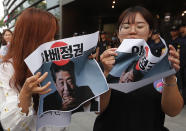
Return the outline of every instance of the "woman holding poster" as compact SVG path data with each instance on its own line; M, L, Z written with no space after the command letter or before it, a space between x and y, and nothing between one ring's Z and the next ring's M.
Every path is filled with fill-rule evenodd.
M36 121L37 117L36 117L38 105L39 100L37 96L39 94L45 94L51 91L49 87L51 83L49 82L45 85L41 87L38 85L47 77L48 73L44 73L43 75L39 72L33 76L24 62L24 59L37 48L42 44L49 41L54 40L55 35L59 29L57 19L51 14L49 12L34 8L29 8L24 11L20 15L16 22L15 29L12 41L9 48L8 52L5 56L0 64L0 121L2 126L4 130L13 131L36 131ZM53 130L58 131L62 131L66 130L65 128L53 127L47 127L40 129L43 131L49 131Z
M125 93L114 90L113 89L109 91L101 96L101 114L97 118L94 125L94 131L106 131L110 130L115 131L165 131L167 130L164 126L165 113L170 116L175 116L182 110L183 104L183 100L178 88L175 75L171 75L158 81L156 81L130 93ZM144 39L146 42L150 38L153 30L153 18L149 11L141 6L136 6L127 9L122 13L119 19L118 36L121 42L125 39ZM109 83L112 78L108 75L115 63L115 58L118 54L115 52L117 48L112 48L107 50L101 55L100 59L104 67L104 73ZM172 64L173 68L178 71L180 69L179 62L179 54L171 44L169 47L169 55L168 59ZM124 77L120 78L120 82L128 81L132 81L135 76L131 75L128 78ZM161 90L158 88L162 85Z

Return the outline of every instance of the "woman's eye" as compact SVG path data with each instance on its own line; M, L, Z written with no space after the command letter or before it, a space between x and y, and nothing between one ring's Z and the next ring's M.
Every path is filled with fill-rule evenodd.
M142 26L138 26L139 27L136 27L140 29L144 27Z
M128 29L129 27L129 25L123 25L124 30L125 29Z
M120 31L124 30L129 28L129 25L125 24L120 27Z
M137 28L140 29L144 27L144 25L137 25Z

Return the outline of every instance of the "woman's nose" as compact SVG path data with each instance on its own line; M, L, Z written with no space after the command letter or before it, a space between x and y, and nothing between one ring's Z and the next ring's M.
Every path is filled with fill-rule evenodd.
M135 25L131 25L130 30L129 34L130 33L131 34L135 34L136 33L136 29Z

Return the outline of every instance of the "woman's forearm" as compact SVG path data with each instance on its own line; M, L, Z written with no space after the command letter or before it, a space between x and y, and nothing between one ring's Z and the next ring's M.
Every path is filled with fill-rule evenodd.
M111 90L110 88L109 90L100 96L100 112L102 112L106 109L108 105L110 100Z
M170 76L166 78L165 77L165 82L162 94L162 102L161 100L162 109L167 115L172 116L177 116L175 115L179 114L183 107L183 99L178 89L176 78L173 74L172 76Z
M31 105L31 100L32 96L28 94L23 90L21 90L19 97L19 101L21 102L17 105L23 109L21 111L24 113L28 114L29 110L29 108Z

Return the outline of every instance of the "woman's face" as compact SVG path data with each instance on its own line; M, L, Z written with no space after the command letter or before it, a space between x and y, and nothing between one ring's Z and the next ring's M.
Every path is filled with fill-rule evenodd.
M6 31L3 37L4 39L7 43L10 42L11 42L12 36L12 34L8 31Z
M149 24L147 22L140 13L136 13L135 19L133 24L132 22L131 24L130 19L129 21L127 17L121 24L119 28L118 38L120 39L120 43L121 42L125 39L144 39L146 42L151 35L151 32L149 26Z

